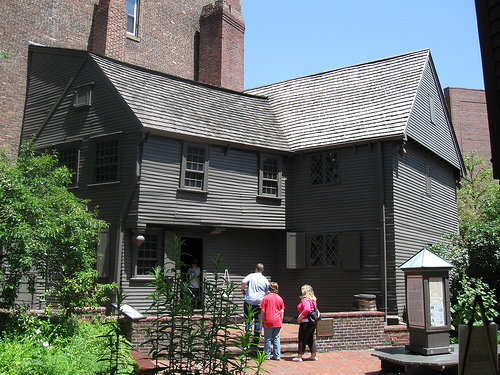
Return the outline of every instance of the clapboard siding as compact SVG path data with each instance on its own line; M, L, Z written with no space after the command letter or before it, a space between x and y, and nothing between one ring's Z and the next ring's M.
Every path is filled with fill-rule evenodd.
M286 285L295 285L292 290L286 289L286 297L294 301L294 309L298 302L297 297L301 285L308 283L312 285L318 297L321 308L328 311L343 311L352 309L353 295L359 293L373 293L381 297L379 209L377 163L377 152L375 146L364 145L337 149L340 161L340 180L338 184L312 186L310 182L310 167L311 153L292 158L290 162L287 202L287 227L289 231L306 232L337 232L360 231L361 269L357 271L348 271L341 268L312 268L301 270L287 270L283 267L280 271L280 275L284 280ZM286 260L286 251L280 256Z
M289 168L292 174L289 183L291 191L287 197L289 213L287 219L288 228L292 231L337 230L341 231L356 230L372 230L378 227L378 200L377 167L377 152L368 145L338 149L340 164L340 180L339 184L317 185L310 185L310 172L311 154L293 158Z
M83 57L53 55L40 53L32 55L37 61L30 73L24 135L26 140L40 128L35 147L39 149L61 146L68 142L74 142L79 147L78 186L70 189L75 195L90 200L90 207L97 207L99 216L110 224L110 249L108 263L109 267L108 274L111 278L114 274L114 249L116 249L116 231L124 205L128 204L127 199L129 191L134 186L138 141L142 138L139 128L126 110L123 104L104 82L96 70ZM120 147L119 174L117 183L92 185L94 161L92 150L95 137L119 133ZM87 108L74 108L72 104L76 87L94 82L92 106ZM48 121L41 127L48 114L38 107L51 108L57 104ZM53 67L53 69L40 69L41 65ZM58 63L62 58L63 64Z
M458 218L456 200L455 179L454 172L443 160L428 158L428 152L420 147L411 144L407 146L408 152L404 158L394 156L394 206L396 267L398 267L428 244L443 241L443 234L455 233L458 231ZM404 273L396 268L397 288L396 288L398 308L401 312L404 304ZM431 195L426 194L426 171L428 167L430 171L431 181Z
M231 279L237 286L234 301L242 307L243 302L240 291L240 283L246 275L253 272L257 263L262 262L265 266L264 274L268 277L279 274L280 255L283 251L285 232L281 230L265 230L237 229L233 228L225 231L219 235L210 235L197 232L176 231L178 236L191 236L201 238L203 242L203 256L200 260L202 269L205 274L204 277L211 277L207 274L215 271L212 262L218 254L222 254L223 269L220 270L223 275L226 268ZM132 276L132 262L133 256L129 232L124 239L124 249L122 285L127 296L126 302L140 311L145 312L152 302L148 298L154 289L146 284L149 282L134 280ZM164 233L162 228L159 233Z
M443 96L432 65L428 60L422 77L410 118L407 127L407 135L438 155L460 170L461 166L459 151L455 137L454 131L447 113ZM434 104L434 123L431 123L430 102L429 96L431 96Z
M207 194L192 192L178 191L180 175L182 144L176 140L152 136L144 146L141 174L139 201L139 222L166 225L191 225L280 229L285 229L285 201L263 200L258 198L258 180L259 158L258 153L234 149L227 150L218 146L209 146L209 164L207 190ZM286 171L284 171L282 181L283 193L285 195Z
M83 62L83 57L75 55L55 55L51 53L30 53L30 68L27 89L24 118L22 132L22 140L24 141L33 137L40 126L48 115L56 100L63 94L64 90L70 81L75 75Z

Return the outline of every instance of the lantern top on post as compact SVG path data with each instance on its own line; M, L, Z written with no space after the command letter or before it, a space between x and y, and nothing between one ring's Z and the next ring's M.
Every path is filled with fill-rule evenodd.
M416 269L449 269L453 268L453 265L430 251L426 248L423 248L420 252L416 254L402 265L399 268L403 270Z

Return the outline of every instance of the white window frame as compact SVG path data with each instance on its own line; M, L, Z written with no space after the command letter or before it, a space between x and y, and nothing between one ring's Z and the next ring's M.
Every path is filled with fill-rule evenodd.
M267 197L282 198L282 158L277 156L266 154L260 154L259 171L259 180L258 195L263 197ZM276 173L276 178L271 178L265 173L264 166L265 162L270 159L275 161L277 170ZM266 182L276 183L276 193L272 194L265 192L265 188Z
M142 261L154 261L155 265L151 268L151 272L155 266L162 266L163 258L163 237L161 233L156 231L152 232L144 233L145 240L140 246L134 245L133 274L133 279L150 279L154 277L150 273L138 272L139 264ZM156 237L156 257L141 257L141 251L148 251L147 246L151 243L152 237Z
M127 34L136 37L138 36L138 30L139 8L139 0L127 0L127 30ZM133 8L133 13L129 13L129 1L133 2L134 10ZM133 19L133 30L129 32L129 19Z
M207 192L208 177L209 165L209 150L208 146L204 145L195 144L189 143L184 143L182 149L181 168L181 172L179 184L179 188L182 190L187 190L197 192ZM197 163L196 161L188 160L190 148L194 149L203 150L204 155L204 159L202 163ZM191 186L186 184L186 178L188 173L197 174L202 176L200 180L201 182L201 186ZM202 164L203 170L201 171L198 169L190 167L194 164Z

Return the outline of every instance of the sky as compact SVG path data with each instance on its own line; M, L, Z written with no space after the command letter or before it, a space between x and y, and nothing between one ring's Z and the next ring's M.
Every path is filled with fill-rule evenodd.
M418 50L429 48L443 89L447 87L484 88L474 0L287 0L243 0L243 14L245 22L245 88L247 89L302 76Z

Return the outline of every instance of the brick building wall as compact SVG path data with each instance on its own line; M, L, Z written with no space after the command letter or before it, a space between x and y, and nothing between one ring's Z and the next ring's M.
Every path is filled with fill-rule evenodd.
M2 17L0 24L0 49L8 53L9 59L0 58L0 112L2 116L0 123L0 146L7 145L14 153L18 146L21 129L26 83L28 44L32 42L50 46L90 50L137 65L190 79L196 79L198 72L198 49L200 16L203 6L215 0L151 1L140 1L138 32L137 37L126 37L126 0L19 0L19 1L0 1L0 13ZM111 18L103 19L103 12ZM239 0L229 0L230 3Z
M475 149L478 155L489 161L491 160L491 155L490 138L485 94L485 90L449 87L444 89L445 97L450 113L452 122L462 154L469 154Z

